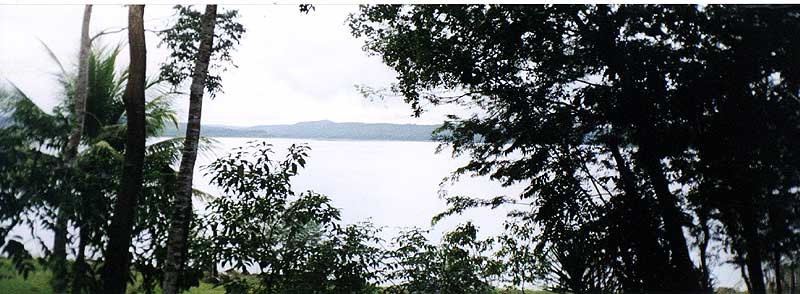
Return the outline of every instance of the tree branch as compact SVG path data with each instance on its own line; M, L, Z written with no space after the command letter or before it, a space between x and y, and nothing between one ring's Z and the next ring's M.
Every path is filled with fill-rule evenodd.
M127 30L128 29L127 27L123 27L115 30L110 29L106 29L95 35L90 39L90 42L92 42L96 39L104 35L112 34L122 32Z

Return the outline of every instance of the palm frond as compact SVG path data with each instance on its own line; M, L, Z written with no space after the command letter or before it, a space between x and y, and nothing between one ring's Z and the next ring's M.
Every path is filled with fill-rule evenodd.
M152 77L148 78L145 84L145 89L148 89L157 85L163 81L160 77L161 76L154 76L156 77Z
M215 196L209 193L203 191L197 188L193 187L192 190L192 195L198 199L206 203L210 202L217 198L217 196Z
M3 88L0 93L0 107L3 111L7 111L12 112L19 107L29 108L31 112L44 116L50 116L36 105L29 96L22 91L16 84L9 80L6 80L8 84L12 88L11 92Z
M171 94L167 93L158 95L148 101L145 106L146 120L148 128L148 136L160 136L166 124L170 123L177 128L178 124L177 115L172 106L173 99Z
M99 152L110 155L119 161L123 160L124 155L118 150L114 148L106 141L102 140L96 142L81 152L82 156L89 153L95 153Z
M108 47L104 46L94 46L90 52L89 59L89 95L87 98L87 106L85 130L86 135L90 138L95 139L99 136L105 126L118 123L120 117L124 111L124 104L121 97L122 91L121 85L125 82L125 78L116 71L116 59L120 51L119 46Z
M18 87L12 81L7 81L12 89L7 89L4 87L0 87L0 112L7 116L6 127L11 127L16 132L22 135L28 136L30 140L42 141L46 138L60 138L57 140L48 142L54 147L58 147L62 139L66 139L67 122L57 115L52 115L45 112L37 105Z
M182 137L175 137L162 140L148 145L146 151L147 156L162 156L169 157L174 165L179 162L181 156L183 145L185 139ZM213 153L213 149L219 143L215 139L207 137L200 137L198 144L198 150L201 154L208 153Z
M49 56L59 67L62 75L66 76L67 75L67 71L65 69L63 65L55 54L51 49L46 43L40 39L37 38L37 39L47 52Z

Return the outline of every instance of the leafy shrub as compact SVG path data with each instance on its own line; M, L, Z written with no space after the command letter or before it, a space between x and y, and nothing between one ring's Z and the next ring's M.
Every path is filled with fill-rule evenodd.
M447 233L439 245L432 245L425 236L425 231L414 229L402 232L394 241L395 249L388 253L394 261L388 264L387 279L391 285L385 290L388 293L492 293L494 288L490 283L491 279L497 276L497 264L487 254L493 244L493 240L478 240L477 235L477 229L473 224L468 222Z
M264 142L251 142L248 146L236 149L230 154L211 163L206 169L212 177L212 183L219 185L226 194L210 202L209 207L210 212L204 222L205 240L199 242L208 244L210 264L221 262L223 266L228 266L245 275L224 275L220 280L228 293L369 293L374 290L382 251L377 247L379 240L375 235L378 231L369 222L344 226L340 225L340 211L332 206L326 196L310 191L295 193L291 188L290 179L298 173L298 167L303 168L310 149L307 145L293 145L289 147L287 156L281 161L273 160L272 146ZM246 278L247 274L255 278L255 283Z

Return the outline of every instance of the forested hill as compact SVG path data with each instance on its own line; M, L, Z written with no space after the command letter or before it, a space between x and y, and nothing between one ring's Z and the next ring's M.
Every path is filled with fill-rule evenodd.
M201 136L216 137L243 137L266 138L292 138L315 139L362 140L423 141L430 141L432 132L438 125L395 124L381 123L355 123L351 122L339 123L323 120L284 125L267 125L247 127L242 127L219 125L202 125ZM165 136L183 136L185 131L185 124L180 124L180 133L172 124L165 129Z

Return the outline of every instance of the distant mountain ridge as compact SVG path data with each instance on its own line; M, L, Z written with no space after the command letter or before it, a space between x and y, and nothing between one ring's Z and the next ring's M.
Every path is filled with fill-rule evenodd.
M401 141L432 141L432 132L441 125L392 124L388 123L364 123L350 122L338 123L327 120L295 123L296 124L263 125L248 127L243 127L220 125L202 125L201 135L209 137L242 137L267 138L327 139L336 140L378 140ZM182 122L179 126L180 131L173 125L166 126L164 136L184 136L186 124Z

